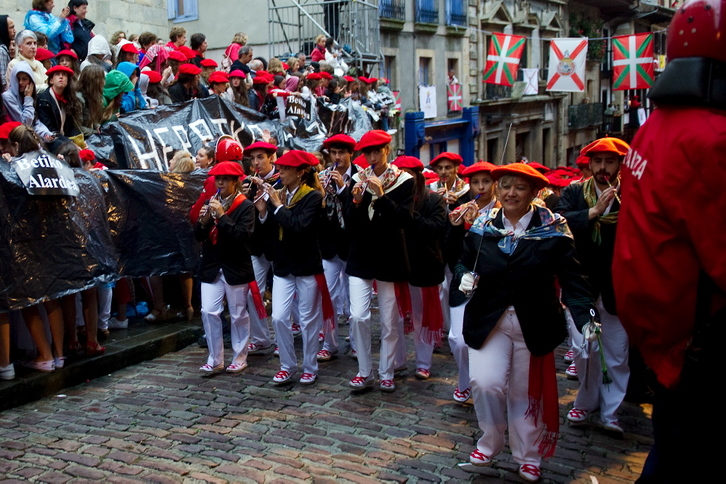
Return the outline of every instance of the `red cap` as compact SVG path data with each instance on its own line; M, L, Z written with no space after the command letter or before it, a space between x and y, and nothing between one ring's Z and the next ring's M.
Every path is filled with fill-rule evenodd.
M199 75L201 73L201 69L198 67L192 64L182 64L179 68L178 73L181 74Z
M228 76L230 78L235 77L242 78L246 78L246 74L242 71L238 69L234 69L236 70L231 71Z
M329 73L325 71L321 71L319 74L322 79L326 79L331 80L335 78Z
M418 171L423 171L424 167L423 163L417 158L412 156L403 155L398 157L391 163L400 168L406 168Z
M266 142L258 141L246 147L245 150L249 153L250 151L258 149L263 150L271 154L277 152L277 146Z
M433 166L442 160L446 159L451 161L457 165L461 165L463 162L463 158L459 155L455 153L449 152L443 152L432 160L429 164L429 166Z
M51 59L55 57L55 55L52 51L42 48L37 48L36 57L35 55L35 60L39 61L43 61Z
M206 58L201 61L200 60L200 65L204 67L218 67L218 63L215 60Z
M262 70L261 71L257 71L255 76L253 80L253 84L267 84L274 81L274 78L269 72Z
M462 174L466 177L471 177L477 173L490 173L497 166L493 164L485 161L480 161L465 168Z
M423 174L426 180L426 185L430 185L439 180L439 176L434 171L427 169L423 170Z
M315 72L314 72L307 75L307 79L318 80L322 79L321 73Z
M169 59L175 60L181 62L185 62L188 60L184 54L176 50L174 50L169 52Z
M366 168L370 166L370 165L366 160L364 155L359 155L358 157L353 160L353 163L358 166L362 168Z
M77 54L72 50L68 49L66 49L58 52L55 57L57 58L63 55L65 55L73 58L77 60L79 59Z
M242 167L238 162L232 161L222 161L213 166L211 170L209 171L209 175L216 176L230 176L245 177L244 171Z
M494 180L499 180L502 176L511 175L523 178L533 183L538 190L546 187L549 183L548 179L538 171L527 164L521 163L513 163L508 165L498 166L491 171L491 175Z
M317 157L307 152L299 150L290 150L275 161L275 165L295 167L316 166L320 163Z
M605 137L594 141L586 146L581 150L580 154L589 156L593 153L598 152L612 152L622 156L626 155L630 147L626 142L617 138L609 137Z
M576 160L576 165L579 166L589 166L590 158L589 156L584 155L580 155Z
M215 71L209 76L208 81L209 84L218 83L224 83L229 82L228 76L226 72L220 71Z
M527 164L541 173L545 174L551 171L551 169L544 165L534 161L532 162L528 162Z
M124 52L130 53L137 54L139 53L138 49L135 47L133 43L129 42L121 46L120 50Z
M197 56L197 52L196 52L189 47L184 45L182 45L176 50L185 56L187 61L195 58Z
M375 78L372 77L367 79L367 83L372 84L376 83L378 80L379 79Z
M8 139L11 131L22 124L21 122L10 121L10 122L3 123L0 127L0 139Z
M83 149L79 151L79 156L82 161L87 162L94 161L96 157L94 152L92 150L88 149Z
M65 66L59 65L57 65L52 67L45 72L49 79L51 77L55 74L61 72L67 73L69 76L73 76L75 74L73 70L70 68Z
M342 133L330 137L326 139L323 143L324 148L329 148L334 145L343 145L347 147L351 150L354 150L356 145L356 141L348 135Z
M344 78L343 79L347 81L347 82L351 82L355 81L355 78L347 75L342 77Z
M354 150L363 150L370 147L381 146L387 145L392 141L392 137L386 132L381 130L373 130L364 134L356 145Z
M160 73L156 71L152 70L147 70L149 71L142 71L141 73L142 75L146 75L149 79L149 83L153 84L160 83L162 79L162 77Z

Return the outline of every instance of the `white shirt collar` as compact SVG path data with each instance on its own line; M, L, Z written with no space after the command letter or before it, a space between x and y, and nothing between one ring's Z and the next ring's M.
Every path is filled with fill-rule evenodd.
M513 232L515 236L521 236L526 230L530 223L534 213L533 207L531 205L529 211L523 216L519 220L514 226L502 211L504 229L508 231Z

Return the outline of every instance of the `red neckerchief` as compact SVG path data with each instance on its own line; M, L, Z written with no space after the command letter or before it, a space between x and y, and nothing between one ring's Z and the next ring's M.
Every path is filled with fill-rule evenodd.
M64 97L62 93L58 93L53 89L51 88L53 94L56 99L59 103L67 103L67 101Z
M229 216L233 213L236 208L244 202L247 198L242 194L238 193L230 206L226 211L225 214ZM209 238L212 243L212 245L216 245L218 238L217 220L216 219L214 225L209 234Z

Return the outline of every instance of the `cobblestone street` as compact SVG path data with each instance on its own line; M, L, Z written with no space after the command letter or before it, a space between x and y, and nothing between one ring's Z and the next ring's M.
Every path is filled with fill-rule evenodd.
M0 477L1 481L78 482L97 479L106 482L424 482L428 481L521 482L509 453L497 455L495 465L476 474L459 469L458 464L467 461L479 434L472 405L459 405L450 398L455 385L455 364L446 344L435 356L430 380L416 381L412 361L408 373L397 379L397 391L386 395L376 389L358 394L350 392L346 382L356 374L357 364L347 353L321 365L318 381L310 387L295 383L277 388L270 381L278 369L278 360L270 355L249 357L250 367L238 375L223 374L207 380L196 373L207 352L195 344L187 348L63 391L58 395L0 413ZM563 423L556 455L542 464L543 482L631 482L638 476L651 443L650 406L625 403L619 417L626 431L625 439L616 440L595 427L574 428ZM565 380L562 345L557 357L561 423L574 398L576 382ZM414 354L409 337L409 355Z

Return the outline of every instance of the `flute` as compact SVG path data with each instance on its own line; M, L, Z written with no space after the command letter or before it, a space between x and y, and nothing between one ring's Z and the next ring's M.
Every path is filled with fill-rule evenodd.
M458 223L464 216L467 212L473 208L474 208L474 205L469 203L466 203L467 207L462 209L457 217L454 221L454 223ZM482 194L478 194L472 201L472 202L476 202ZM477 208L478 210L478 205Z
M261 187L262 189L262 193L256 197L255 198L253 203L256 203L262 199L266 196L270 197L269 196L267 192L268 190L272 188L270 184L266 183L262 183Z
M332 180L332 172L337 169L338 165L338 162L335 162L333 166L329 171L323 184L323 188L326 190Z
M619 202L617 203L621 203L621 200L616 189L614 193L615 199ZM608 183L609 187L613 187L609 179L606 179L607 183ZM618 186L619 188L619 184L618 182Z

